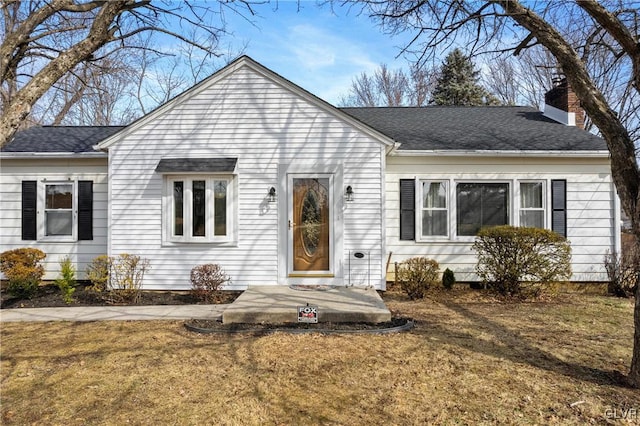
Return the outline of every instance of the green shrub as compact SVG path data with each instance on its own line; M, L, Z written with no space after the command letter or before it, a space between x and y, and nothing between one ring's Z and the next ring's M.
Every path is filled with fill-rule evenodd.
M137 302L139 298L141 291L144 274L149 268L149 263L148 259L142 258L140 256L124 253L110 259L109 278L109 293L114 302Z
M61 270L60 274L60 278L56 279L55 282L61 292L64 303L71 304L73 301L72 295L75 291L76 283L77 285L76 275L76 271L69 257L65 256L60 262Z
M442 280L442 284L445 289L450 290L451 290L456 281L455 276L453 271L448 268L447 267L443 273Z
M8 281L8 293L15 297L24 298L30 298L34 296L37 290L44 273L44 268L40 263L47 255L40 250L33 248L21 248L7 251L0 254L0 270L5 276Z
M104 295L109 291L109 272L111 265L111 258L106 255L100 255L93 259L91 264L87 267L86 274L87 278L92 284L90 288L91 291Z
M563 279L568 279L571 275L571 248L569 242L564 237L550 230L524 227L498 226L483 229L479 232L473 246L478 256L476 271L483 281L500 294L509 296L522 295L522 282L540 283L544 284Z
M218 299L220 290L225 283L229 281L229 278L218 264L204 264L193 267L191 271L190 278L192 286L192 294L198 299L207 303L213 303Z
M419 299L423 298L427 289L432 286L437 285L438 281L438 271L439 267L438 263L434 260L423 257L413 257L399 264L397 268L397 279L400 283L402 290L408 295L411 300Z

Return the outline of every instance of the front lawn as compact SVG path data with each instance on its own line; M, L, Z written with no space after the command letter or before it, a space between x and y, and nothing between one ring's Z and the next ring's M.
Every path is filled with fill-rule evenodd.
M601 296L563 295L549 301L508 304L482 297L476 292L458 290L451 293L430 294L428 299L411 302L398 293L388 292L384 298L392 312L417 319L417 327L409 333L389 335L292 335L280 333L261 337L242 335L200 335L186 331L180 322L2 323L1 360L1 424L113 424L227 424L232 425L261 424L545 424L549 423L578 424L630 420L635 423L640 417L640 392L619 384L631 361L633 302Z

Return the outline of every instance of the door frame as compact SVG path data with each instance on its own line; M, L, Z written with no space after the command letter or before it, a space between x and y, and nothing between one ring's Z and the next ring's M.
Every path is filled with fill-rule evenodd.
M278 169L278 264L278 283L287 285L296 284L320 284L343 285L343 210L344 206L343 197L343 164L322 164L315 162L301 162L297 161L296 164L279 164ZM289 182L294 177L330 177L330 257L329 261L330 271L303 273L293 272L293 259L291 242L293 232L289 228L289 221L292 216L292 201L293 195L290 191Z

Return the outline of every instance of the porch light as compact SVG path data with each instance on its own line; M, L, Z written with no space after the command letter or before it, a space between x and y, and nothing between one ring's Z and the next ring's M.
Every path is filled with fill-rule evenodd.
M352 202L353 200L354 194L352 186L351 187L350 185L346 187L345 192L345 200L348 202Z
M271 187L268 192L268 201L271 202L275 202L276 200L276 191L275 187Z

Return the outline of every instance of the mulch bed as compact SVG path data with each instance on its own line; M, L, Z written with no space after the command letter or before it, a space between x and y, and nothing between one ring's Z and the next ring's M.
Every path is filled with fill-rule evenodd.
M76 287L73 297L74 301L70 304L66 304L63 300L59 288L54 284L46 284L40 286L35 296L30 299L14 298L4 290L0 293L0 309L78 306L100 306L123 305L179 305L206 304L195 297L188 291L142 291L136 303L117 303L98 293L91 291L89 286L83 283ZM213 303L232 303L242 292L240 291L222 291Z
M326 334L333 333L388 333L406 331L412 328L414 324L410 318L394 318L390 321L381 323L340 323L332 322L310 323L268 323L254 324L244 323L224 324L220 321L210 320L194 319L186 322L185 326L188 330L204 334L215 333L235 333L266 334L276 332L301 333L322 333Z

